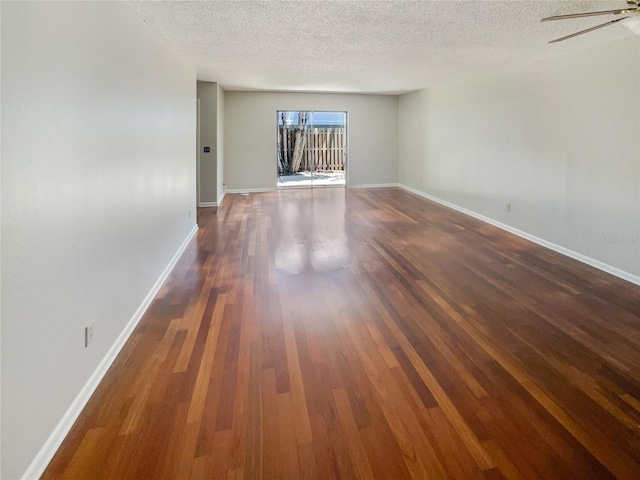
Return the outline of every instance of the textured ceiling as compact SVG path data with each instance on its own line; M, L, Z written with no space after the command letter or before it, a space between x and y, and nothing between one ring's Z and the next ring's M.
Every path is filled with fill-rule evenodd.
M541 18L552 15L624 7L625 1L390 1L215 1L132 1L127 3L149 26L163 37L183 58L197 69L198 79L219 82L225 89L343 92L396 93L419 89L430 85L567 52L632 35L626 27L618 24L553 45L547 44L549 40L605 22L616 17L597 17L540 23Z

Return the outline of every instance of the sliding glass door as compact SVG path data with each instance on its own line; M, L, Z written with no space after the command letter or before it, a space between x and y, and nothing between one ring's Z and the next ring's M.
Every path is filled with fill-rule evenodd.
M346 161L347 155L346 112L290 111L277 111L278 134L277 141L277 162L278 188L313 187L344 187L346 183Z

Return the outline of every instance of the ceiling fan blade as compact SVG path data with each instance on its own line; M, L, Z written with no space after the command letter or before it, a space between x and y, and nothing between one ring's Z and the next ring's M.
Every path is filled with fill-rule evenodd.
M578 32L556 39L549 42L550 43L555 43L575 37L598 29L603 28L621 21L630 17L626 16L621 18L610 21Z
M599 11L583 13L561 15L543 18L541 21L559 20L585 17L614 14L615 15L630 13L640 10L635 6L634 8L623 9L603 11Z

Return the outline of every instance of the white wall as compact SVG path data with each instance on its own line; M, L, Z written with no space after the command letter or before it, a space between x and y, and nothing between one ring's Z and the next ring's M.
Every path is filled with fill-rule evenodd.
M634 37L587 50L530 64L525 67L401 96L399 104L399 179L403 184L628 273L636 278L640 275L640 179L640 40ZM504 207L508 201L513 205L509 214Z
M197 81L197 96L200 101L200 144L198 177L199 193L198 204L205 206L217 203L217 174L218 170L217 166L218 160L217 156L218 150L218 110L217 106L218 88L218 84L214 82ZM203 150L205 146L210 147L210 152L206 153Z
M220 203L224 194L224 160L225 156L224 143L224 126L225 104L225 92L218 83L217 90L217 186L216 193L217 203Z
M277 134L277 110L303 110L348 111L348 182L350 186L398 183L398 96L330 94L241 92L240 92L225 91L225 181L227 189L275 189L277 172L276 140Z
M122 2L2 2L2 10L2 276L2 466L0 476L4 479L20 478L152 288L195 225L195 194L196 88L195 71L181 63L168 47ZM95 325L95 343L84 349L84 326L93 321Z

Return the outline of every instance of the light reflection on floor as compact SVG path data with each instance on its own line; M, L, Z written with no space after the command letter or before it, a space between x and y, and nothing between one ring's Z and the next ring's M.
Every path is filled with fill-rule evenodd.
M312 191L303 196L281 195L278 200L278 210L279 236L275 252L275 264L278 269L293 275L299 274L308 268L317 272L326 272L346 268L351 254L348 239L345 229L345 218L346 208L344 199L337 201L335 195L326 196L322 191Z

